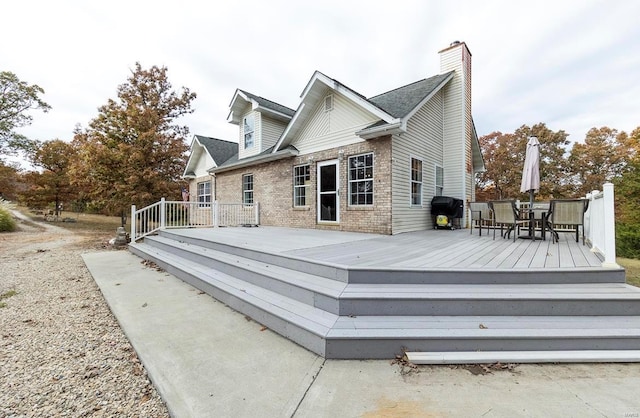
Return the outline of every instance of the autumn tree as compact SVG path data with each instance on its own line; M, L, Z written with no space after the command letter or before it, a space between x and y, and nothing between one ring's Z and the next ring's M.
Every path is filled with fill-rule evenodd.
M16 194L19 188L20 178L20 171L17 163L13 163L13 164L0 161L0 199L13 200L16 198Z
M17 133L16 129L32 124L33 117L28 112L32 110L41 110L46 113L51 107L40 98L45 92L40 86L22 81L14 74L3 70L0 74L0 153L4 154L21 150L27 150L31 149L34 143L21 134Z
M601 190L604 183L609 182L622 175L629 158L629 151L626 145L628 137L624 132L620 133L615 129L602 127L590 129L586 135L584 143L574 143L568 159L577 193L582 196L594 190Z
M39 144L36 151L29 157L33 165L42 169L42 171L33 171L26 174L26 178L31 186L22 195L22 200L30 206L44 207L51 203L54 204L55 215L58 216L61 203L74 199L74 190L71 184L70 169L76 153L75 147L67 142L58 139Z
M500 199L513 198L528 199L527 194L520 192L520 187L526 152L526 147L529 137L534 136L538 137L540 144L540 188L538 195L546 199L553 197L564 197L570 193L570 184L567 173L567 162L564 156L568 143L567 134L562 130L555 132L547 128L543 122L530 127L525 124L512 133L495 132L479 138L480 145L485 161L486 172L478 174L476 182L478 196L482 196L488 199Z
M166 197L179 196L180 190L179 182L185 162L185 155L188 149L186 142L188 127L179 125L177 121L181 116L192 113L191 103L197 95L184 87L178 92L173 90L167 76L167 68L154 66L145 70L137 63L128 80L117 88L117 100L109 99L106 105L100 107L98 116L91 121L87 130L76 129L74 142L79 148L79 157L74 169L74 177L80 186L89 190L92 201L109 214L122 214L123 220L132 204L144 206Z

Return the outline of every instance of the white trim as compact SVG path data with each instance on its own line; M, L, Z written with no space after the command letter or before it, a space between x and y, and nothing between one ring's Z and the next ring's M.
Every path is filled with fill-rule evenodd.
M347 205L350 207L373 207L375 203L375 153L371 151L366 152L348 156L347 161ZM351 169L350 162L352 158L356 158L364 156L371 154L371 170L372 172L370 180L364 179L350 180L350 173ZM352 183L366 182L367 181L371 181L372 187L371 194L372 200L372 204L351 204L351 187Z
M364 139L370 139L379 137L384 134L388 135L399 134L406 132L406 125L402 122L396 122L398 123L388 124L367 128L355 132L355 136L356 135Z
M339 224L340 220L340 176L339 169L340 171L339 162L338 158L333 160L328 160L317 163L316 183L317 183L316 205L317 209L317 222L322 223ZM321 220L321 177L320 172L321 168L329 165L335 165L336 169L336 188L335 192L336 198L336 221ZM325 194L329 194L334 192L325 192Z
M295 185L296 175L296 169L303 167L308 167L309 182L311 178L310 170L311 166L309 163L304 163L302 164L294 165L292 171L293 201L292 203L294 208L309 207L309 194L310 184L306 183L306 178L304 185ZM305 188L305 205L296 205L296 189L300 189Z
M411 154L409 156L409 206L412 208L422 208L424 204L424 160ZM412 186L414 182L412 177L413 169L413 160L420 161L421 174L421 178L420 182L415 182L420 184L420 204L413 204L412 193Z
M440 168L442 169L442 193L444 193L444 183L445 185L444 178L444 168L443 166L436 163L434 165L434 196L439 196L438 192L437 173L437 169ZM442 195L444 194L439 194Z

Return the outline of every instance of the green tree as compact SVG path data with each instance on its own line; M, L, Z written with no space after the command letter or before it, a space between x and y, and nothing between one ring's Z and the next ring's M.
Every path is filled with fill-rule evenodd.
M75 157L76 151L73 145L58 139L39 144L38 148L31 156L32 163L37 167L42 168L42 172L34 172L28 173L27 178L30 183L30 188L22 194L22 198L29 206L44 207L51 203L54 204L55 215L58 216L61 203L74 199L75 195L71 183L70 172L71 164Z
M108 213L123 215L123 222L131 204L142 206L158 201L162 197L179 196L179 181L186 160L188 127L179 125L177 119L192 112L191 103L197 96L184 86L180 92L174 92L167 76L167 68L154 66L145 71L137 62L128 81L117 88L117 100L108 100L107 104L99 108L99 115L91 121L87 130L77 129L74 141L79 147L79 158L74 170L76 180L83 184L81 188L89 190L92 201Z
M22 135L16 132L18 128L30 125L33 119L29 112L31 110L41 110L46 113L51 107L40 98L45 92L40 86L22 81L14 74L3 70L0 74L0 153L5 153L14 152L20 150L30 150L34 143Z

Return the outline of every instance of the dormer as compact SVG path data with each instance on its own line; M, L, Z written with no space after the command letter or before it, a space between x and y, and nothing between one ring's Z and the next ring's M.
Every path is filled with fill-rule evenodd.
M239 127L238 155L239 159L257 155L271 148L275 145L291 119L295 111L287 107L253 94L237 89L230 104L230 112L227 121Z

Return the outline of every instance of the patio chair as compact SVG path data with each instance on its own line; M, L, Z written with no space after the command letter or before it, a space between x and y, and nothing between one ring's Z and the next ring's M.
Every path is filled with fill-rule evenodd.
M579 242L579 227L583 226L583 245L585 245L584 228L584 214L588 207L588 199L556 199L550 201L550 207L546 219L546 223L547 227L552 234L552 238L554 243L559 241L558 230L561 227L568 227L575 228L576 242Z
M492 213L488 202L469 202L470 218L470 233L473 234L473 230L474 224L479 228L479 235L482 236L482 227L484 223L487 227L487 234L492 220Z
M489 202L489 204L493 214L494 230L494 240L495 238L495 233L496 225L500 225L501 229L501 236L508 238L513 230L514 234L514 243L516 238L516 229L517 227L519 232L519 226L528 223L529 219L520 219L520 215L515 203L515 200L503 200L499 201L495 201ZM507 226L507 230L502 234L502 226Z

